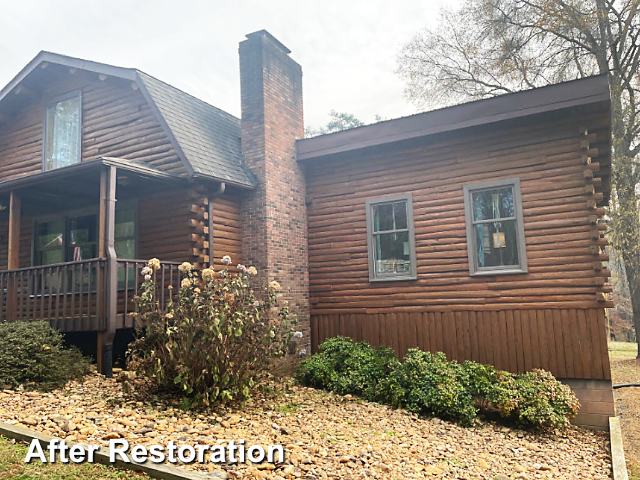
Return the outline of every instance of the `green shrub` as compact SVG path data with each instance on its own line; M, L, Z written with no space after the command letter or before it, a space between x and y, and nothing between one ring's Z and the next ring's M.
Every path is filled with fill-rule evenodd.
M360 396L368 400L375 400L377 383L391 373L397 366L399 362L393 350L384 346L377 349L365 342L356 342L346 337L336 337L325 341L321 347L321 355L315 355L299 363L297 371L297 377L303 384L334 391L340 394L352 394Z
M447 362L445 354L441 352L434 354L416 349L410 349L402 362L389 377L383 380L378 387L378 401L391 404L395 407L403 407L410 411L423 414L431 414L444 418L456 420L464 425L471 425L477 414L473 396L465 387L467 383L466 373L462 366L455 362Z
M490 396L490 401L500 412L503 417L510 418L523 427L547 428L564 427L578 412L580 405L575 395L569 387L556 380L552 374L539 368L532 371L514 376L509 374L501 376Z
M239 266L239 274L231 274L226 267L220 273L208 268L201 271L201 280L188 262L179 267L183 277L177 298L173 298L166 311L160 311L157 300L158 296L152 274L159 266L158 259L152 259L142 273L145 279L137 299L138 306L137 337L129 349L129 367L147 375L159 389L182 396L185 408L247 400L259 380L268 373L273 358L283 356L294 335L288 307L277 307L280 285L274 281L260 290L260 295L256 297L249 278L257 274L255 267ZM231 259L225 256L222 263L229 264Z
M571 389L558 381L549 372L538 370L518 375L498 370L491 366L469 361L459 364L454 361L448 362L443 352L433 353L410 349L401 364L392 350L386 347L374 348L365 342L356 342L349 338L337 337L325 341L320 347L320 353L312 356L298 365L296 377L303 384L344 394L348 393L360 396L370 401L375 401L422 414L430 414L457 421L464 425L472 425L479 410L496 410L504 417L523 427L545 428L564 427L577 412L579 404Z
M0 323L0 386L7 386L14 388L22 384L26 386L31 385L38 389L48 391L62 386L71 380L81 378L90 371L90 363L76 348L64 348L62 335L57 331L51 328L47 322L12 322L10 323Z

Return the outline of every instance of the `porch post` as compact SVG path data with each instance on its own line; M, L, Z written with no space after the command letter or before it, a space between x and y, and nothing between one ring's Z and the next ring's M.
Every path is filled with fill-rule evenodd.
M15 269L19 268L19 247L20 239L21 207L20 197L16 191L10 191L9 218L8 247L8 253L7 270ZM15 309L17 289L16 279L15 278L8 283L7 312L7 320L11 321L15 320Z
M105 172L106 181L104 196L101 195L101 201L104 205L104 237L103 244L107 260L105 293L106 331L98 337L101 342L101 372L108 377L112 377L113 357L113 342L116 331L117 303L117 267L114 238L115 232L116 178L116 167L108 166ZM103 183L101 180L101 194Z
M108 170L104 168L100 170L100 178L98 228L98 258L106 258L106 221ZM97 311L101 316L106 314L105 306L106 288L106 270L100 269L98 273L97 284L98 297ZM96 356L98 372L103 373L103 349L106 331L102 330L97 332L97 349Z
M19 254L21 205L20 198L16 191L10 191L9 219L8 248L8 258L7 269L14 269L19 268Z

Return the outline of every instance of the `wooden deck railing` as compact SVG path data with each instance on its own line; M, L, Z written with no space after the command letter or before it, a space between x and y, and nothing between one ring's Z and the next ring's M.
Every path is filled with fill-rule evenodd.
M107 261L103 258L0 271L0 321L33 321L42 320L49 321L54 328L63 331L104 331L107 325L106 310L106 279ZM117 261L118 289L117 328L131 327L134 323L130 315L135 309L133 299L143 279L139 272L148 262L141 260L131 260L119 259ZM154 273L160 305L164 309L169 301L170 291L167 287L171 285L179 289L180 275L175 262L161 262L161 268Z
M147 265L147 261L143 260L121 260L117 260L118 268L118 288L119 292L118 303L118 310L119 316L124 324L119 323L118 328L128 328L133 326L130 313L136 311L136 307L133 302L133 298L137 293L139 285L144 280L140 272ZM173 262L161 262L160 269L153 274L154 280L157 286L157 299L162 310L164 310L169 302L171 294L169 286L173 286L173 292L178 292L180 284L180 274L178 267L181 263Z

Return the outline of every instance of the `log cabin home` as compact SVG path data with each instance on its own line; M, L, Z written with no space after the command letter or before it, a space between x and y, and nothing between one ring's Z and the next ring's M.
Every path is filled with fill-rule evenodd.
M222 256L259 268L259 280L279 280L314 352L325 338L341 335L393 347L401 356L411 347L445 352L450 359L480 361L515 373L543 367L574 388L583 405L577 423L603 429L613 408L606 328L607 277L603 215L610 195L610 104L607 77L598 76L456 106L304 140L302 72L286 47L267 32L259 30L240 42L241 120L136 69L122 68L46 52L38 54L0 93L0 321L46 320L63 332L97 332L99 369L110 375L114 335L133 326L133 300L145 260L157 256L163 263L155 278L162 285L161 305L180 281L177 265L184 261L220 269Z

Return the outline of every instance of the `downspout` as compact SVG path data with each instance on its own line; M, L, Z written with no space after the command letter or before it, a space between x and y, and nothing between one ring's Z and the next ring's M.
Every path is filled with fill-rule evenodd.
M114 240L115 232L116 183L117 179L116 174L117 170L115 166L108 166L107 177L106 218L106 249L107 265L106 272L107 276L106 289L107 296L106 305L106 314L107 326L105 334L103 350L103 374L108 378L113 377L113 342L116 331L117 303L117 259Z
M217 190L210 192L209 197L208 205L209 221L209 233L208 237L209 243L209 263L212 268L214 265L214 253L213 242L214 238L213 227L213 204L215 199L223 195L225 191L226 187L225 182L220 182L220 184L217 189Z

